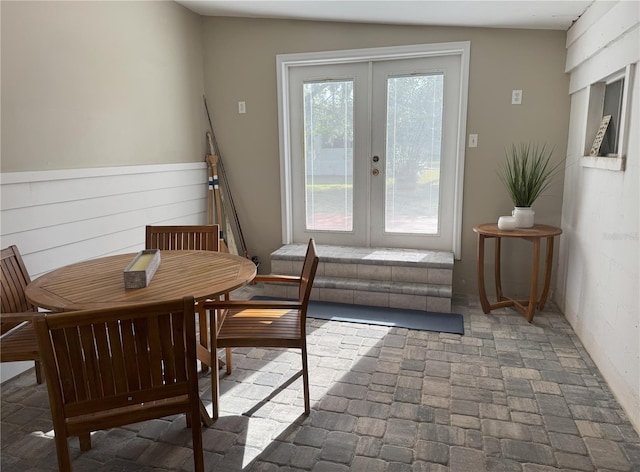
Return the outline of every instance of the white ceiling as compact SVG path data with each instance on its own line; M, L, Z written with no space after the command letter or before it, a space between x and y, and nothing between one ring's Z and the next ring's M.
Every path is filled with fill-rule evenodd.
M195 12L207 16L219 16L294 19L328 21L379 23L413 25L431 25L539 29L567 30L571 25L586 9L594 0L381 0L375 1L363 0L178 0L176 1Z

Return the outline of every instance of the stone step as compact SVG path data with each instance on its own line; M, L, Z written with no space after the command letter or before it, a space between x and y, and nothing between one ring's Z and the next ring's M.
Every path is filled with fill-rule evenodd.
M325 301L446 312L451 312L453 254L449 252L408 249L372 248L318 245L319 263L311 299ZM306 248L306 244L285 245L271 254L272 274L300 275ZM295 288L279 284L266 284L265 295L292 298L296 297Z

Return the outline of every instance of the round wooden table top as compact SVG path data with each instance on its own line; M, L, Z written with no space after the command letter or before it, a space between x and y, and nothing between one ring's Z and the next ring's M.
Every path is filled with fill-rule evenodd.
M512 230L503 230L499 229L497 223L490 223L478 225L473 228L473 231L484 236L499 237L535 238L548 237L559 235L563 232L561 228L548 225L536 224L530 228L516 228Z
M131 304L166 301L192 295L197 302L242 287L252 280L256 274L256 267L253 262L243 257L211 251L160 251L160 265L146 288L124 289L124 270L138 253L124 254L94 259L59 268L32 281L24 290L28 300L38 306L56 311L68 311L111 307Z

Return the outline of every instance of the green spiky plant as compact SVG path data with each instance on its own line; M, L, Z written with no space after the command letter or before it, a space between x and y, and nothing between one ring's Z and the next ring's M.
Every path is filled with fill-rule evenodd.
M563 161L552 165L551 160L553 149L547 150L546 145L540 146L528 143L517 145L512 145L510 154L505 150L506 160L498 173L500 178L506 187L515 207L530 207L534 202L549 186L552 178L558 171Z

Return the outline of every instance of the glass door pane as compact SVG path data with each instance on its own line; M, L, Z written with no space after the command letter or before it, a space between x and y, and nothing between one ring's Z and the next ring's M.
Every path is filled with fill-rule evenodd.
M372 150L370 178L371 184L371 218L370 233L372 246L422 248L450 250L454 236L454 220L456 197L456 168L458 160L459 115L460 103L460 61L452 55L391 61L383 61L373 64L372 79Z
M443 92L443 74L424 74L418 75L391 77L387 78L386 141L386 179L384 224L386 233L438 234L439 226L439 208L440 166L442 142Z
M353 102L353 80L309 82L303 84L304 120L305 203L306 229L318 231L351 231L353 227L353 143L354 135Z

